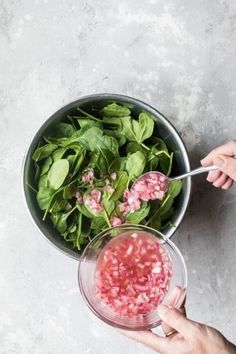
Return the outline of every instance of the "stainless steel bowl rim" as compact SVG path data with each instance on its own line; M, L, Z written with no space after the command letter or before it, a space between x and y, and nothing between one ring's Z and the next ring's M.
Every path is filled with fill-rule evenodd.
M73 252L59 244L48 239L48 237L42 232L40 228L35 221L29 208L27 203L25 191L24 178L25 173L26 159L29 153L31 146L37 135L39 130L43 128L46 123L54 117L54 115L58 114L68 108L73 107L77 103L83 103L83 101L101 98L114 101L116 100L120 100L124 102L135 104L137 105L137 103L144 109L148 110L152 114L162 120L168 128L176 140L181 150L181 153L183 157L187 172L190 171L190 165L187 150L185 145L182 139L175 128L166 117L155 108L139 99L134 98L126 95L113 93L98 93L79 97L78 99L71 102L67 104L62 106L43 122L37 130L33 137L29 146L24 156L22 166L22 181L23 193L26 206L30 216L33 222L36 226L39 231L46 240L52 245L66 255L78 261L81 255L76 256ZM184 216L189 203L191 192L191 176L186 179L187 184L186 187L186 195L183 203L182 208L180 213L175 221L175 226L171 227L165 235L166 238L170 238L177 230Z

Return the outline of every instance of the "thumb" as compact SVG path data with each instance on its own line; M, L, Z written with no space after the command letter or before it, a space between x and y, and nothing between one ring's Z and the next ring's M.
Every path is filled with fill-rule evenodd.
M178 310L173 308L169 308L169 307L162 304L158 306L158 312L163 322L164 322L169 326L174 329L181 334L184 338L191 336L191 334L195 327L192 321L188 320L182 312Z
M223 155L219 155L214 158L213 159L213 164L217 167L223 172L230 177L235 181L236 181L236 159L232 157L230 157Z

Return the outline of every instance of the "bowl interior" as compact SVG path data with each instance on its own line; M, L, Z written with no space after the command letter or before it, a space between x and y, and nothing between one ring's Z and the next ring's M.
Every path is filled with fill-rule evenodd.
M158 111L146 104L133 98L125 96L113 94L99 94L84 97L63 107L55 113L43 124L34 137L28 150L25 160L23 174L23 185L26 202L31 215L34 221L46 239L66 254L78 260L80 256L78 251L74 249L69 243L65 241L53 227L50 220L42 221L43 212L38 207L36 199L36 194L29 186L36 188L35 181L35 171L34 164L31 157L33 153L46 131L50 129L55 123L65 120L68 114L74 114L77 112L76 108L79 107L91 113L95 110L98 110L105 105L114 102L125 104L131 107L135 114L139 114L143 110L150 112L156 119L157 123L155 129L154 134L163 139L167 144L170 150L174 152L174 159L172 175L180 174L189 170L189 161L185 147L181 139L176 131L173 127ZM172 219L175 227L170 226L163 232L169 238L175 231L182 219L186 210L190 194L190 178L183 180L183 188L181 194L175 199L175 212Z
M85 249L81 256L78 275L80 290L85 301L94 314L101 319L111 325L125 329L140 330L149 329L155 327L160 324L160 319L156 308L150 312L140 316L140 315L130 317L119 315L110 308L101 298L96 291L96 277L97 265L104 254L103 250L109 241L109 248L112 240L113 243L115 237L129 233L140 232L146 237L151 234L151 235L155 236L155 242L161 243L161 246L165 253L169 255L172 265L173 274L169 282L169 288L163 300L164 303L171 303L168 302L171 296L173 306L177 308L181 306L187 285L187 275L184 261L180 253L171 241L165 238L165 236L151 228L145 227L141 225L123 225L114 228L108 229L102 232L93 239ZM177 293L176 288L177 286L179 291Z

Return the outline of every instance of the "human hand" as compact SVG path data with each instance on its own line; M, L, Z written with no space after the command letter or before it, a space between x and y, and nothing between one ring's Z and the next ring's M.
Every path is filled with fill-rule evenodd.
M178 310L164 305L159 305L158 312L163 322L171 328L175 329L177 332L168 337L162 337L155 334L151 331L127 331L121 330L120 332L130 338L147 346L160 354L224 354L236 354L236 346L226 340L222 334L215 329L205 325L197 323L186 318L185 315Z
M210 171L208 175L207 180L213 184L213 186L227 190L232 186L234 181L236 181L236 159L234 158L236 155L236 141L231 141L227 143L212 150L201 162L202 166L207 166L214 165L218 167L218 170Z
M128 337L149 347L160 354L224 354L236 354L236 347L225 339L221 333L210 327L187 319L184 306L185 298L183 298L182 307L178 309L173 308L183 293L183 289L179 287L175 287L165 305L159 305L158 310L162 323L162 328L167 337L162 337L155 334L151 331L128 331L120 330L120 332ZM168 334L172 334L169 337Z

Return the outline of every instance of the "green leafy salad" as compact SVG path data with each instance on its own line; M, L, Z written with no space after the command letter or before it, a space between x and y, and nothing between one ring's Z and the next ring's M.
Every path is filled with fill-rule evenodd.
M35 166L35 177L37 189L37 202L39 207L43 212L43 220L48 219L58 231L59 235L79 250L85 246L91 239L103 229L125 223L131 223L148 225L158 230L163 230L170 224L174 209L174 199L180 193L182 186L181 181L172 182L166 192L161 194L154 200L145 200L145 197L138 197L130 192L133 182L144 173L150 171L159 171L168 176L172 169L173 153L169 151L164 141L153 135L155 121L152 115L146 112L141 112L138 116L128 107L114 102L105 106L99 111L94 111L93 115L77 107L77 115L69 115L61 122L57 123L46 132L32 156Z

